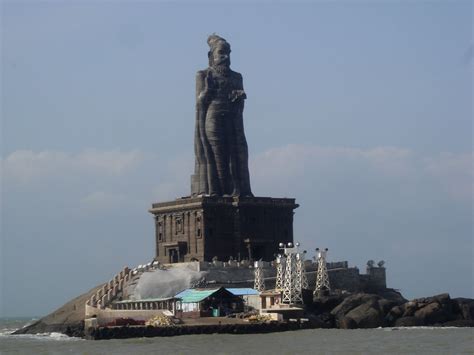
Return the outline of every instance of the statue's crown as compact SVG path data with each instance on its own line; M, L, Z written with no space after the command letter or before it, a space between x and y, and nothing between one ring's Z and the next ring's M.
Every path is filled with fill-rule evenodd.
M216 34L213 34L208 37L207 42L209 46L211 51L213 51L216 46L221 43L223 43L230 47L230 45L225 39L221 37Z

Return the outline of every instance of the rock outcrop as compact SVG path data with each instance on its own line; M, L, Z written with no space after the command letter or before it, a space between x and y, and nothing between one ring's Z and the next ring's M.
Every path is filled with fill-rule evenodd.
M353 294L347 297L338 305L332 309L331 313L335 318L335 323L336 327L344 329L363 328L374 328L388 325L384 315L394 307L395 307L407 301L396 291L391 291L387 290L384 297L378 294L371 294L361 293Z
M451 299L448 293L430 297L415 299L394 307L386 314L385 318L387 326L474 326L474 299L461 298Z
M85 301L106 284L102 284L79 296L68 302L53 312L32 324L20 329L12 334L35 334L42 333L57 332L72 336L80 337L84 336Z
M358 293L348 295L332 296L316 299L311 310L319 317L326 319L326 324L332 323L334 327L343 329L389 327L432 326L474 326L474 300L463 298L450 299L449 294L442 294L431 297L421 298L407 301L398 291L388 289L376 294Z
M442 294L431 297L421 298L408 301L397 291L391 289L387 289L376 294L363 293L332 295L315 299L312 305L307 306L306 315L313 327L350 329L361 328L394 327L429 326L443 326L474 327L474 299L460 298L451 299L449 294ZM54 312L34 323L13 333L16 334L30 334L50 332L58 332L73 336L84 336L85 303L88 298L104 285L100 285L67 303Z

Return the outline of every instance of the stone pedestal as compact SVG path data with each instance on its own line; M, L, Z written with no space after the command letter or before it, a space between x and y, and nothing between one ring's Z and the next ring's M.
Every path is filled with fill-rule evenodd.
M286 198L252 197L216 197L204 196L192 198L184 198L173 201L153 204L149 212L154 215L156 231L156 260L165 263L197 261L210 261L215 257L222 261L248 259L269 261L274 259L274 255L279 252L278 246L280 242L293 242L293 210L298 207L294 199Z

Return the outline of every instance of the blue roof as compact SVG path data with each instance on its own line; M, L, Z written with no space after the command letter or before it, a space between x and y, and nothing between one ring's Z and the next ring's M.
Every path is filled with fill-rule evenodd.
M184 303L194 302L198 302L206 298L216 292L219 289L202 289L198 290L194 289L186 289L175 295L176 298L180 298ZM253 295L257 295L260 293L256 290L251 288L224 288L236 296Z
M215 289L187 289L179 293L174 297L179 298L180 298L183 303L194 303L199 302L205 299L213 294L219 290L221 289L219 288Z
M192 289L186 289L182 291L175 295L176 298L181 298L190 293Z
M258 295L259 293L258 291L252 288L227 288L225 289L237 296L250 295Z

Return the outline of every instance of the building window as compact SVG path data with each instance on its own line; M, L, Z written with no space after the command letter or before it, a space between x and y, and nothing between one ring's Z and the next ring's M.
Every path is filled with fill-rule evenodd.
M196 235L199 239L201 236L201 217L199 216L197 217L196 218Z
M157 226L158 238L159 241L162 241L163 237L163 227L162 222L158 222Z
M175 221L175 234L181 233L183 230L183 226L182 219L178 217L177 217Z

